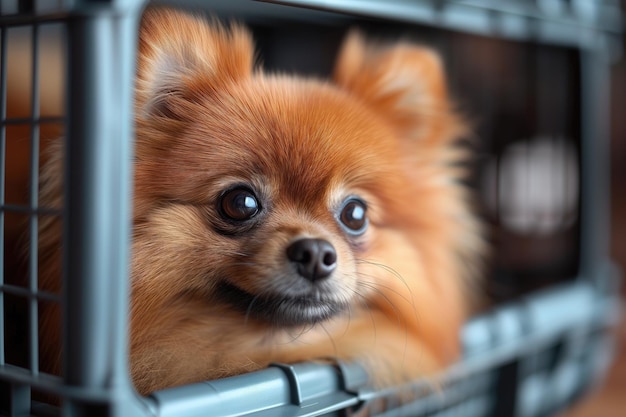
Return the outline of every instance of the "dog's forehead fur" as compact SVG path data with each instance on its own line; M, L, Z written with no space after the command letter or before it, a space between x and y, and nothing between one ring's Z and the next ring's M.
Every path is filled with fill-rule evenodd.
M282 194L301 199L307 196L317 199L333 188L367 188L388 176L381 169L389 170L389 166L373 162L393 156L396 151L390 138L393 134L374 113L337 87L313 80L305 83L283 76L258 76L249 81L243 81L206 97L197 104L195 117L189 121L179 136L173 140L167 153L176 160L186 159L185 163L173 167L169 175L188 177L180 183L194 183L201 186L217 182L225 176L242 178L260 177L280 186Z

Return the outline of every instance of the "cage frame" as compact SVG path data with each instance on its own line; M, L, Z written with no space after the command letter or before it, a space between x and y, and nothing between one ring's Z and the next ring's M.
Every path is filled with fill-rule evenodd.
M4 0L0 3L1 57L6 62L6 27L31 24L36 35L38 25L53 21L67 22L68 68L67 122L66 191L63 215L65 249L63 287L65 366L62 378L23 372L0 360L0 380L9 383L8 399L0 402L0 415L61 415L71 417L98 415L133 417L138 416L257 415L318 415L339 412L347 407L356 408L390 393L369 390L365 373L357 364L315 365L311 364L275 365L266 370L235 377L160 391L143 398L136 394L128 377L127 341L128 285L132 170L132 93L138 20L146 0L35 0L24 6L18 2ZM582 184L581 268L578 280L505 305L470 321L464 329L465 361L449 370L448 377L453 383L473 369L476 373L503 363L514 363L530 348L517 342L531 339L537 349L564 338L576 339L614 325L620 310L620 302L614 295L619 273L608 257L608 127L609 67L621 52L616 36L621 30L620 19L603 28L575 20L544 19L536 9L500 9L494 1L421 1L413 5L421 13L405 14L409 2L398 0L385 18L435 25L519 40L530 40L579 48L581 52L582 149L584 180ZM4 228L4 169L6 134L6 66L0 72L0 153L0 228ZM282 0L278 3L371 16L380 14L373 0L362 2L358 10L349 8L346 0L333 4L312 0ZM434 415L446 405L425 385L423 395L418 401L380 415ZM579 311L548 331L539 318L565 302L580 305ZM62 395L64 402L60 411L31 401L31 387ZM236 403L228 400L248 387L268 393L273 386L278 395ZM467 27L454 26L460 12L472 10L490 22L488 26L469 22ZM31 140L36 143L38 116L37 71L33 71L32 129ZM516 401L493 404L499 415L511 415ZM37 197L35 192L30 201L31 230L36 231ZM26 295L36 303L39 296L34 272ZM7 286L0 280L0 315ZM602 377L607 364L591 373L590 379ZM36 190L37 174L31 174L31 189ZM31 257L31 272L36 268L36 255ZM525 327L511 327L512 322L525 323ZM33 51L37 50L38 39L33 36ZM34 147L30 158L39 158ZM219 2L205 1L207 8ZM508 377L505 369L499 377Z

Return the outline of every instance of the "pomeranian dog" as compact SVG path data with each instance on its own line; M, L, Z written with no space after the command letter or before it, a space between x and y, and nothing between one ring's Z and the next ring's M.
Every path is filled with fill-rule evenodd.
M266 367L270 363L335 358L363 363L377 387L431 375L457 359L460 353L459 333L475 293L478 259L483 249L479 223L468 205L469 194L461 181L466 174L462 162L468 154L456 144L467 129L449 100L440 58L430 50L406 43L385 46L368 44L359 33L352 32L342 46L331 81L268 73L257 67L251 36L241 25L224 26L187 14L166 9L149 9L141 23L135 98L136 150L132 248L130 370L135 387L141 394L177 385L238 374ZM60 222L42 221L40 244L40 267L44 287L54 292L60 287ZM62 149L53 151L42 174L42 204L55 207L61 202ZM60 350L57 329L59 309L46 311L42 336L42 355L57 369Z

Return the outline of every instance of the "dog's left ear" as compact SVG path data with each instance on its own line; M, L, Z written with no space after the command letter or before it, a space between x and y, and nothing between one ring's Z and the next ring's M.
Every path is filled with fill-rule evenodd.
M340 51L334 74L335 83L361 98L379 114L388 119L403 138L416 139L425 144L437 145L455 139L463 132L463 125L453 111L449 101L444 73L439 56L430 49L406 43L401 43L388 47L367 44L359 32L353 31L349 34Z
M232 25L227 28L215 21L209 22L200 17L161 7L147 9L142 18L139 41L136 88L136 109L139 116L146 119L156 115L177 118L183 118L196 113L187 107L200 97L208 95L231 84L250 76L254 65L254 50L251 36L242 26Z

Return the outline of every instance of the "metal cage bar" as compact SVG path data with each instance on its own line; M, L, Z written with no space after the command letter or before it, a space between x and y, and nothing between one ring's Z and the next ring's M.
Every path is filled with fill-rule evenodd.
M594 270L599 260L606 258L609 251L610 219L609 162L609 111L610 89L609 85L610 75L610 58L603 49L586 49L581 52L580 58L581 72L581 114L585 116L581 118L582 148L582 165L585 173L582 185L582 212L585 217L582 224L581 237L581 269L583 277L593 280L596 275Z
M619 35L622 30L618 3L613 1L553 1L551 8L546 1L537 0L517 1L483 0L392 0L383 2L376 0L336 0L332 1L320 0L259 0L264 2L281 4L318 10L336 12L415 23L490 36L495 36L518 40L537 40L542 43L579 47L597 46L595 35L599 30L612 35ZM619 54L622 48L618 40L606 38L604 47L610 48L612 54Z
M35 24L32 28L32 40L31 109L31 119L38 120L40 111L39 54L39 25ZM38 207L39 171L39 123L33 122L30 127L31 158L30 163L30 206L34 211ZM29 221L29 291L35 295L38 291L38 216L36 212L30 214ZM38 301L37 297L30 297L29 302L29 342L30 353L29 357L31 374L36 377L39 372L39 352L38 347L39 343L38 332Z
M134 61L140 1L82 1L77 5L68 22L69 96L65 168L64 239L64 382L78 391L64 402L63 414L69 416L103 413L132 416L142 404L134 399L127 371L127 325L128 261L130 230L130 201L132 146L131 134Z
M0 29L0 120L4 122L6 118L6 113L7 73L7 29L3 25ZM3 123L0 126L0 206L5 206L5 187L6 155L6 125ZM0 290L0 365L5 365L5 327L4 323L5 319L4 308L4 291ZM4 272L4 263L5 229L4 224L5 220L4 209L0 209L0 285L4 285L5 281Z

